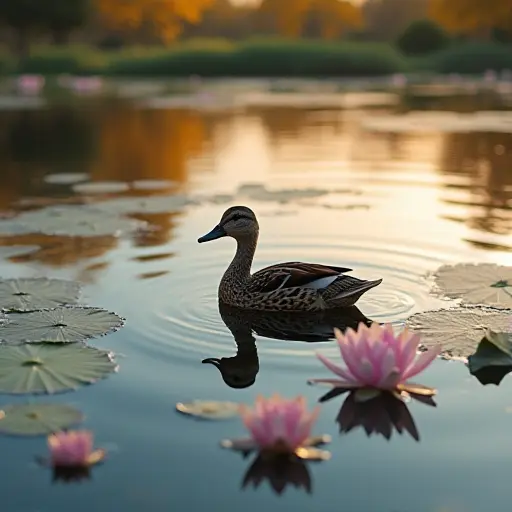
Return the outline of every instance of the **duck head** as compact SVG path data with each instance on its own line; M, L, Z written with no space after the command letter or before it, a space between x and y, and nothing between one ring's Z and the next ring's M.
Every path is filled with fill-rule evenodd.
M253 236L259 232L259 227L258 222L254 213L250 208L243 206L234 206L227 209L222 216L218 225L214 227L211 231L198 239L199 243L207 242L228 236L237 239Z

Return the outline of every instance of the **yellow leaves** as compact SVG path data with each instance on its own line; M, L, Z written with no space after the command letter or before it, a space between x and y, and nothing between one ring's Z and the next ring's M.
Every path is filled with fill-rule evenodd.
M313 16L319 23L322 36L329 39L339 36L345 26L361 26L363 21L360 6L348 0L263 0L260 8L261 12L266 13L274 17L278 31L287 36L299 36L308 17Z
M512 6L510 0L431 0L430 7L430 14L432 18L440 23L450 30L457 31L462 31L480 29L487 29L500 26L510 26L512 19Z
M113 27L135 29L148 24L161 36L166 40L172 40L180 33L183 22L198 23L205 9L212 4L214 0L95 0L99 13L106 22Z

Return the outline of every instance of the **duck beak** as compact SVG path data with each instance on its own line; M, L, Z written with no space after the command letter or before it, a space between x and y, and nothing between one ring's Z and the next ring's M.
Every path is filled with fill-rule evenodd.
M198 239L198 242L201 243L210 241L221 238L222 237L227 236L227 234L225 230L222 226L218 225L217 225L208 233Z
M218 358L207 358L201 361L204 364L211 364L217 367L218 368L220 368L220 359Z

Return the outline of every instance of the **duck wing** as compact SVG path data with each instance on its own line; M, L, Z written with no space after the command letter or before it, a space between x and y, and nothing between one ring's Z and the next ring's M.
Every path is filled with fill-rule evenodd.
M344 273L353 270L348 268L326 265L298 262L286 262L267 267L255 273L251 277L251 283L248 289L253 292L268 293L282 289L300 287L307 287L317 289L323 289L333 282L337 277Z

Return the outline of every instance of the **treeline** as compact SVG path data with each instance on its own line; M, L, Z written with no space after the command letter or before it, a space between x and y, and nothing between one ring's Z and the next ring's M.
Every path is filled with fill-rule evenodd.
M354 40L395 42L403 40L405 34L409 32L407 44L417 36L417 29L422 39L420 47L429 47L425 40L435 38L432 48L436 49L448 39L477 39L505 41L512 41L512 0L368 0L356 3L351 0L263 0L234 5L228 0L0 0L0 37L22 56L27 54L31 43L48 42L59 44L76 41L112 49L135 44L150 45L171 43L177 39L198 38L224 38L238 40L257 35L314 38L329 40L349 39Z

